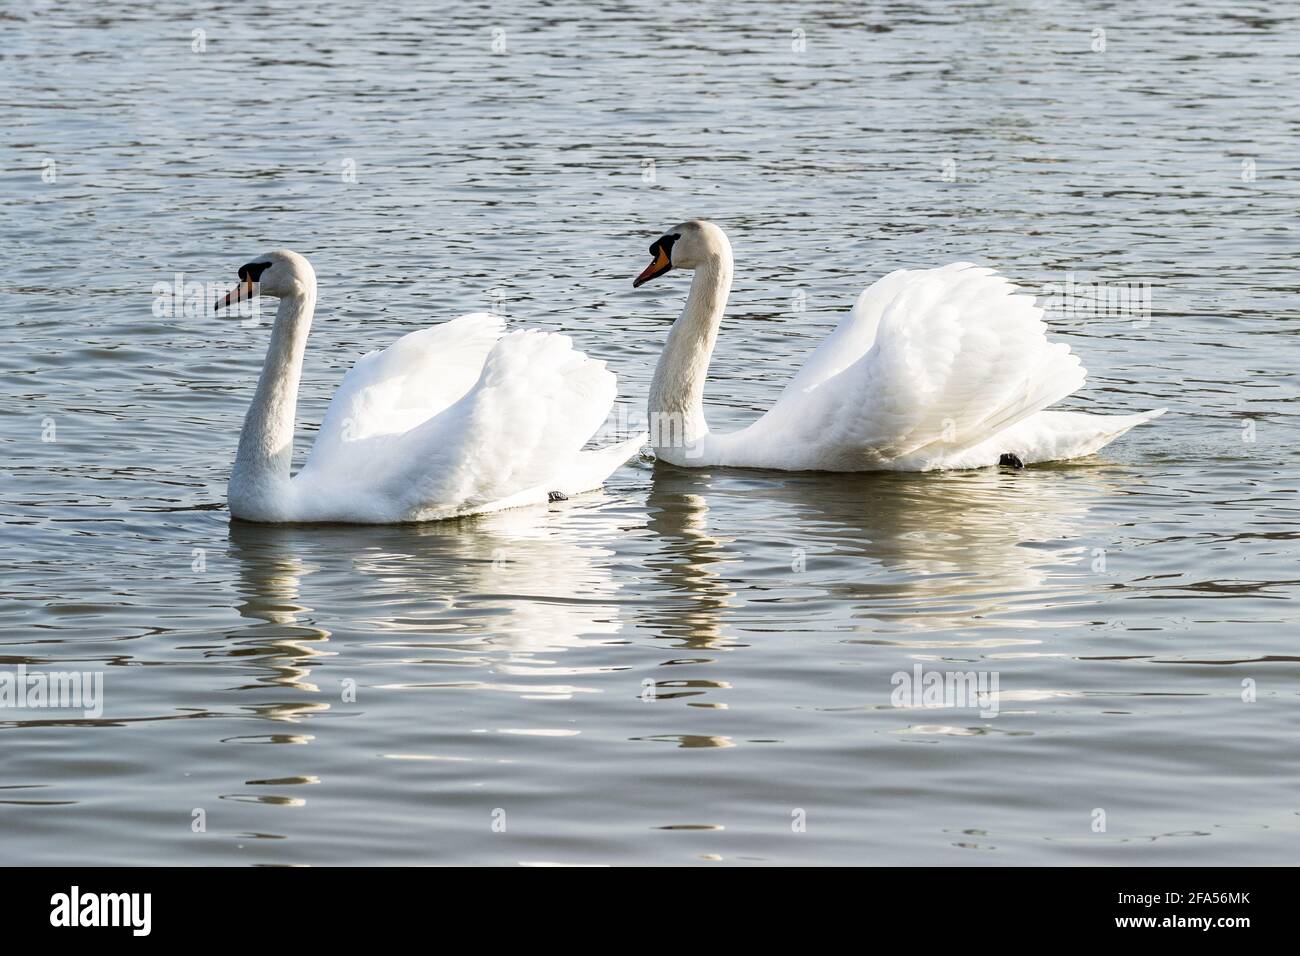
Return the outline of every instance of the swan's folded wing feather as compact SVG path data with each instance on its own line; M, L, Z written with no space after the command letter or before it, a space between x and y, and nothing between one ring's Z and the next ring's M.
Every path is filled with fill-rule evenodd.
M874 343L882 314L895 295L917 275L916 271L898 270L882 277L863 291L851 311L811 354L802 367L786 387L785 394L795 394L808 391L842 371L866 353Z
M362 356L344 377L330 403L302 474L310 477L315 471L327 472L336 480L347 474L367 472L371 464L369 458L385 436L400 435L438 415L468 392L478 379L487 356L504 331L504 318L486 313L470 313L451 321L407 334L388 347Z
M790 453L817 467L851 470L878 467L919 467L982 441L1073 392L1083 384L1085 371L1066 345L1048 342L1041 309L991 270L962 263L937 269L890 275L891 284L871 305L880 309L871 346L864 354L812 387L787 396L754 428L792 444Z
M574 350L568 336L530 330L506 334L490 352L478 381L464 397L438 417L415 430L400 442L403 462L389 481L391 494L408 500L412 519L422 520L490 509L503 501L522 505L529 496L545 502L548 491L559 490L584 445L603 424L616 396L616 378L602 363Z

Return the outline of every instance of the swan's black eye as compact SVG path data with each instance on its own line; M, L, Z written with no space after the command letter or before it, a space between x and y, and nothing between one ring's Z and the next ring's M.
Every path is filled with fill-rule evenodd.
M238 269L238 278L245 281L259 282L261 274L273 264L270 262L257 262L245 264Z

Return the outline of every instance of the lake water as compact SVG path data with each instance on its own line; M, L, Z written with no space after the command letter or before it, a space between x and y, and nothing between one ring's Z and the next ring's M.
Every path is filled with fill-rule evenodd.
M0 864L352 864L1268 864L1293 862L1300 842L1296 313L1298 14L1275 5L980 3L482 3L443 8L346 0L191 12L190 3L17 3L0 14L5 267L0 280L0 670L102 674L102 712L0 709ZM1143 315L1057 314L1050 323L1092 372L1069 409L1171 412L1083 462L1030 469L923 475L799 475L627 464L601 492L550 506L428 526L278 528L231 524L224 485L269 330L206 314L153 315L155 283L228 283L253 255L286 245L312 258L321 284L299 411L299 462L333 389L356 355L423 326L495 306L514 324L562 329L619 373L621 401L639 412L658 351L686 293L681 275L631 290L661 229L695 215L722 223L737 249L737 281L710 377L712 426L728 429L756 417L866 284L891 270L970 259L995 266L1030 291L1071 282L1137 283L1151 298ZM976 672L1000 681L993 717L972 706L894 706L895 673Z

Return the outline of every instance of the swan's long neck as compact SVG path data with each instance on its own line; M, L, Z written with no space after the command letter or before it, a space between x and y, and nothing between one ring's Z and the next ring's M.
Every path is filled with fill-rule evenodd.
M718 248L696 269L685 307L673 325L655 371L650 389L648 407L651 438L658 456L669 461L691 459L693 445L709 431L704 412L703 397L708 368L732 282L733 260L729 245Z
M246 415L228 488L228 500L231 513L237 517L259 520L276 520L286 507L290 480L296 405L304 354L315 305L315 289L307 288L303 293L280 299L264 365L252 403Z

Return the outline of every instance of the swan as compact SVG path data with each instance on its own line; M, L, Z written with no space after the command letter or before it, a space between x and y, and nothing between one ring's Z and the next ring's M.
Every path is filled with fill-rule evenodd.
M573 348L567 336L534 330L505 333L502 317L477 312L406 335L383 350L363 355L344 377L330 403L307 461L296 476L291 475L296 402L306 343L316 303L317 278L306 257L282 249L259 257L238 269L239 284L217 303L218 310L262 294L280 299L265 361L242 431L228 487L229 511L234 518L258 522L396 523L443 519L553 500L596 488L642 446L645 435L592 450L582 449L606 419L616 393L615 375Z
M963 262L925 270L897 270L876 281L862 293L852 311L810 356L770 410L746 428L731 433L713 434L704 418L704 383L734 274L731 244L722 229L707 220L692 220L670 228L650 245L652 261L632 283L635 288L676 268L695 272L685 306L671 328L653 376L647 406L655 456L681 467L730 466L800 471L918 471L1023 465L1090 455L1136 425L1162 415L1165 409L1121 416L1043 410L1082 386L1086 372L1066 344L1047 341L1042 309L992 270Z

